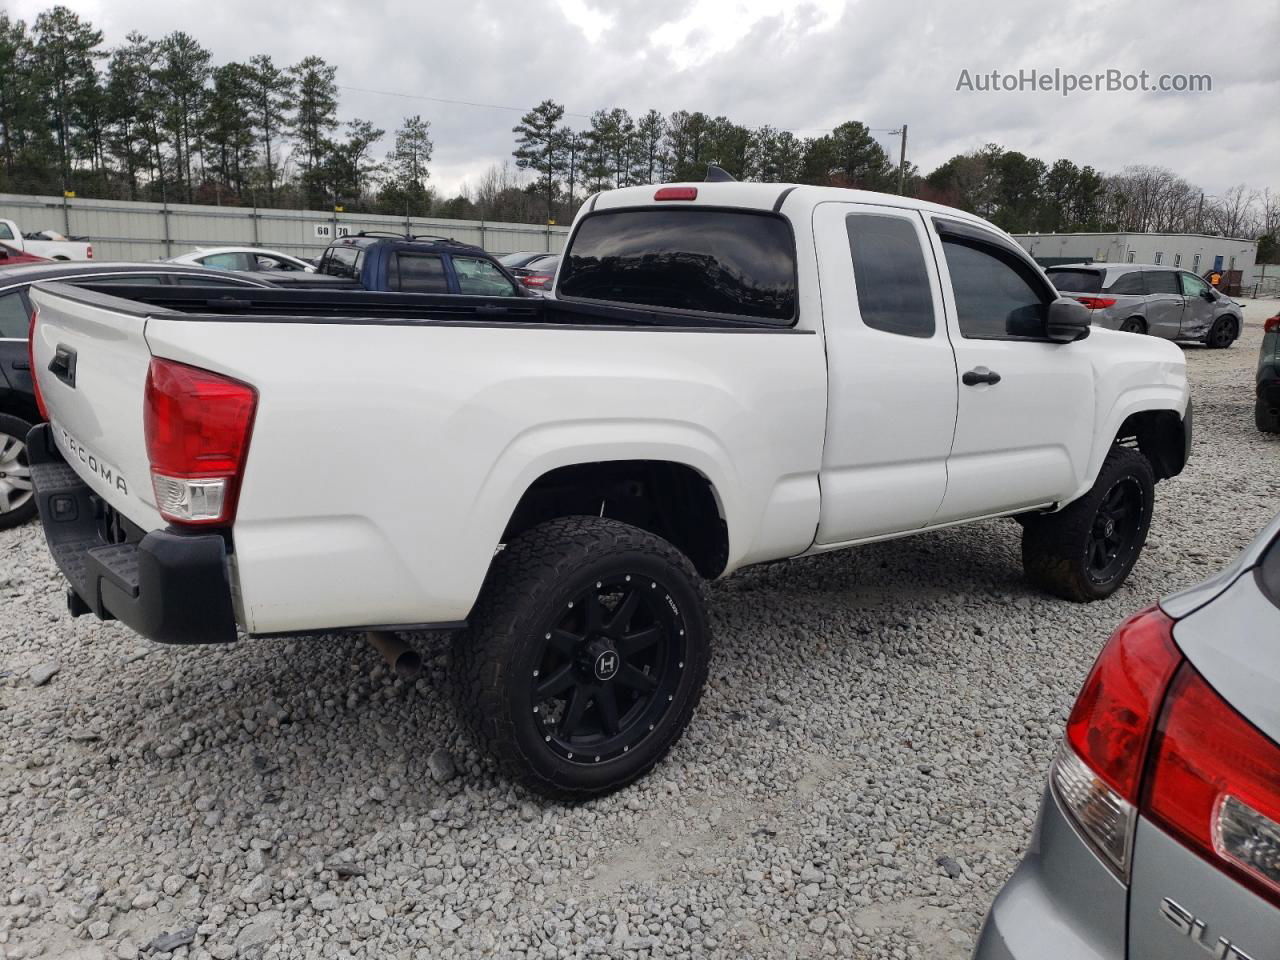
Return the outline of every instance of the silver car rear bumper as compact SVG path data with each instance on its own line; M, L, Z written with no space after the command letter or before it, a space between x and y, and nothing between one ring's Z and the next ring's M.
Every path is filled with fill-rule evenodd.
M973 956L975 960L1125 960L1125 937L1127 890L1084 841L1067 818L1052 790L1047 787L1027 854L995 900L984 922Z

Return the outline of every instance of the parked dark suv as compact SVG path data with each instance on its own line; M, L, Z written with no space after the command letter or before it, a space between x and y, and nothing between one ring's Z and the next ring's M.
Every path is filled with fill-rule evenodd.
M1215 348L1227 348L1239 337L1243 324L1242 306L1189 272L1156 265L1100 263L1051 266L1045 271L1062 295L1073 297L1091 308L1093 325L1136 333L1143 333L1168 339L1198 341Z
M521 297L525 293L497 260L479 247L451 239L368 232L335 240L324 252L317 267L318 273L357 281L368 291L426 293L506 297Z

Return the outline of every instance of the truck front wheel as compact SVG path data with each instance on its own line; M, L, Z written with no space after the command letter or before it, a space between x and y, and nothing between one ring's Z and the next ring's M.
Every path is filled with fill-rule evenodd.
M701 696L708 669L709 637L700 578L686 557L664 539L616 520L590 516L563 518L543 523L518 536L498 555L467 628L455 639L454 658L461 712L472 733L508 774L539 794L561 799L583 799L617 790L647 773L681 736Z
M1116 446L1109 452L1090 491L1059 512L1027 519L1024 523L1022 546L1023 566L1031 582L1057 596L1076 601L1091 601L1108 597L1124 582L1142 550L1150 525L1154 500L1154 476L1147 458L1131 448Z

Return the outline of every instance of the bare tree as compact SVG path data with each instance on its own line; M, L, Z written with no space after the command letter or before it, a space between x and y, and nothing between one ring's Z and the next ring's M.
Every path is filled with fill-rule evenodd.
M1253 238L1266 231L1260 229L1262 219L1259 215L1258 205L1260 193L1244 184L1238 184L1226 190L1218 197L1207 212L1207 220L1213 231L1227 237L1244 237Z

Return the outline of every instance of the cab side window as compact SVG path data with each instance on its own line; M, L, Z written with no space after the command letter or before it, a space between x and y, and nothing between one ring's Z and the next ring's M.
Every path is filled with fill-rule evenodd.
M906 336L925 338L934 336L935 318L928 274L919 237L912 223L901 217L867 214L850 214L846 220L859 309L863 323L870 328Z
M464 294L492 296L519 296L513 283L490 261L479 258L454 255L452 260L459 287L459 293Z
M969 339L1045 339L1044 328L1049 300L1043 285L1037 281L1033 270L1011 253L981 242L943 236L943 248L952 284L961 334Z

